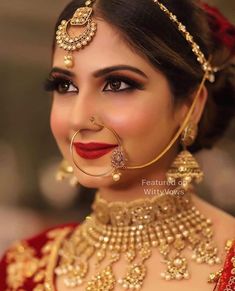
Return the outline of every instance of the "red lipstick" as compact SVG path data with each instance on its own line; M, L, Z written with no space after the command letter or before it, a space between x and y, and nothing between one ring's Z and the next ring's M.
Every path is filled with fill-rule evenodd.
M114 147L119 146L116 144L96 143L94 142L86 143L74 142L73 144L78 155L86 159L95 159L100 157L106 154L111 151Z

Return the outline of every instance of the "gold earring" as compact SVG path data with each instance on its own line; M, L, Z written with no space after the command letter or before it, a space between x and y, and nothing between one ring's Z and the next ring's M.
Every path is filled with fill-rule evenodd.
M69 164L67 160L63 159L60 164L56 173L56 175L55 177L57 181L61 181L65 179L69 179L69 184L73 187L77 186L79 184L77 179L74 175L73 167Z
M196 138L198 129L196 124L190 121L183 131L181 135L181 142L183 149L177 156L173 162L170 168L166 174L168 182L171 183L175 182L176 179L180 179L181 184L184 189L188 189L189 185L193 182L200 183L202 180L204 175L197 162L193 155L185 147L192 145Z

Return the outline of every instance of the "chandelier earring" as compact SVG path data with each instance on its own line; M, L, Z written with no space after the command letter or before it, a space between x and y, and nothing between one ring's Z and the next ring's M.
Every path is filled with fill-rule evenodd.
M191 121L190 121L185 128L182 133L180 139L183 149L177 156L173 162L166 175L169 183L175 183L177 179L184 189L188 189L191 183L195 182L199 184L202 180L204 174L200 168L198 163L194 157L187 149L187 147L193 144L196 138L198 130L197 124Z

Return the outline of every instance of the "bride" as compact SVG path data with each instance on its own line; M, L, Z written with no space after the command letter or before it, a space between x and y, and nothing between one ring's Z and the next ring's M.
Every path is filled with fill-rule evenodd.
M198 198L194 184L203 180L203 172L193 155L204 148L211 148L223 134L235 113L234 67L232 61L235 51L235 28L216 9L197 1L182 0L178 1L168 0L95 0L72 0L62 12L57 22L53 52L52 68L45 85L47 91L53 91L53 102L51 110L51 128L64 159L61 176L70 176L83 186L97 189L92 212L83 222L55 227L33 237L16 243L7 250L0 264L0 290L16 291L23 290L75 290L99 291L118 290L144 290L148 291L165 290L235 290L235 218Z

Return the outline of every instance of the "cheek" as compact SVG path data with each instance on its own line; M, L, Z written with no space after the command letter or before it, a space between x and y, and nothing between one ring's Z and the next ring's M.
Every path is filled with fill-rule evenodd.
M50 117L50 124L52 132L54 136L58 143L59 142L65 139L68 134L69 123L68 116L67 112L66 107L62 107L58 105L56 101L53 101Z
M153 159L156 154L160 152L169 141L175 130L175 123L172 114L172 104L170 95L164 94L159 94L159 97L147 94L141 98L137 99L132 103L117 107L116 112L111 110L106 111L106 122L112 126L118 133L128 154L130 163L135 165L140 164Z
M158 102L153 98L149 98L145 96L134 103L127 104L129 103L122 104L118 104L121 106L116 107L115 111L107 110L106 119L107 124L113 124L114 129L117 131L124 140L129 140L145 136L145 137L150 133L156 129L164 129L169 124L169 120L170 104L166 102Z

